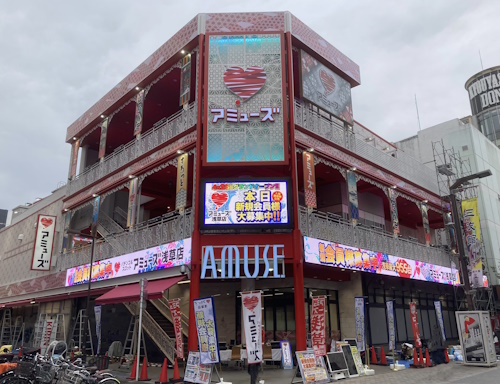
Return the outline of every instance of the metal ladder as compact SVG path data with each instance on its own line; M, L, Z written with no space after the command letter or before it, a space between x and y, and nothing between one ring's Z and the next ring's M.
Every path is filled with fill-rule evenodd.
M129 367L130 364L132 364L132 361L126 360L123 364L122 361L128 356L134 356L137 351L137 338L138 320L138 316L132 315L129 325L120 361L119 367L125 366ZM147 356L146 344L145 343L144 331L145 330L141 329L141 356Z
M0 336L0 344L3 345L11 345L12 343L12 331L11 310L8 308L6 308L3 313L1 329Z
M92 333L90 325L90 321L91 320L87 319L87 326L88 324L87 333L87 340L83 340L84 322L85 316L85 309L81 309L83 310L79 310L74 326L72 335L72 339L75 345L81 353L85 347L86 356L94 355L94 351L92 337ZM69 346L72 343L68 343Z
M41 313L36 323L35 324L34 331L31 336L30 339L30 344L34 347L40 347L41 343L42 335L45 322L46 318L47 318L47 314L43 313Z
M15 319L14 324L12 338L11 343L12 341L12 350L16 349L19 345L23 345L24 343L24 326L23 317L18 315ZM22 339L21 344L17 344L21 341L19 340Z

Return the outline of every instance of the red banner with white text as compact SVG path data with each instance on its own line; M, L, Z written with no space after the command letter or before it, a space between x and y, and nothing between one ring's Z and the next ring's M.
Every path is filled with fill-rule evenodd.
M419 331L417 310L415 302L411 302L409 303L410 313L410 317L412 329L413 334L414 338L415 347L420 348L422 347L422 344Z
M326 356L326 315L325 317L326 309L326 297L322 296L323 297L316 297L312 298L311 319L310 329L311 331L311 337L313 349L316 357L322 356Z
M169 300L168 303L171 314L174 327L176 344L176 348L177 358L183 359L184 357L183 345L182 330L181 316L180 305L180 299L175 299L173 300Z

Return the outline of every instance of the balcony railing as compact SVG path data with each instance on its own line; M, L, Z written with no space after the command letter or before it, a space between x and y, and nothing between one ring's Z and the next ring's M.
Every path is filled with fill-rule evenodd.
M197 112L196 103L192 103L186 110L182 110L171 116L163 119L158 122L138 140L134 139L125 145L120 147L104 158L104 161L97 163L86 169L67 184L67 195L69 196L88 186L94 182L101 179L122 167L130 163L139 157L180 134L195 125Z
M94 254L94 260L99 261L124 254L111 245L113 242L119 242L126 253L130 253L163 244L191 237L193 229L193 215L190 209L183 215L171 213L141 223L130 232L124 232L110 237L114 241L108 241L111 239L100 239L96 242L96 246ZM57 263L57 271L63 271L72 267L84 264L89 263L90 259L91 245L80 248L71 250L63 254L59 255Z
M458 265L458 261L453 259L452 254L442 247L427 246L411 240L402 238L395 238L392 233L389 233L380 229L375 229L362 226L353 227L350 222L337 215L329 213L316 211L309 214L306 207L300 207L300 230L304 235L350 246L389 254L406 258L434 264L449 267L452 260Z
M422 187L437 194L439 193L436 178L436 173L431 169L402 151L397 151L396 157L393 156L376 148L363 140L357 139L354 134L346 131L342 125L335 120L331 120L311 110L296 100L295 103L295 123L305 129L331 142L336 144L369 161L378 165L382 168L413 182Z

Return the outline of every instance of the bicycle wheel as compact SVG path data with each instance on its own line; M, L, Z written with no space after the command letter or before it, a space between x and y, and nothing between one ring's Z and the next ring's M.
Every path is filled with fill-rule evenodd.
M98 380L98 384L120 384L120 382L117 378L113 377L107 377L103 379L99 381Z
M0 384L32 384L32 381L28 379L19 377L15 375L11 375L13 376L5 377L2 381L1 379Z

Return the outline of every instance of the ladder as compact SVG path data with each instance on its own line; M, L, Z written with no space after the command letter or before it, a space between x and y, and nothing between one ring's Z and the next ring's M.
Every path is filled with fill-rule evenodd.
M125 366L129 367L130 364L132 364L132 361L126 360L122 365L122 361L128 356L134 356L137 351L137 337L138 323L139 317L136 315L132 315L127 332L127 334L121 356L120 361L119 367ZM145 342L144 331L145 330L141 329L141 356L147 356L146 344Z
M22 338L24 342L24 326L23 317L18 315L15 319L13 329L12 338L11 343L12 341L12 350L16 349L17 345L18 342L21 337L21 333L23 333Z
M78 348L78 351L83 352L85 348L86 356L94 356L94 351L92 337L92 333L90 325L90 321L91 320L87 319L87 340L83 340L84 336L83 334L84 330L84 322L86 317L85 313L85 309L81 309L83 310L79 310L74 326L72 336L72 340L74 341L74 345ZM71 346L71 342L67 344Z
M18 335L14 337L12 350L14 350L20 347L20 346L24 346L25 338L25 323L23 322L20 328Z
M42 338L43 330L46 318L47 318L47 314L43 313L40 313L37 321L35 324L34 331L31 336L30 338L31 344L32 347L37 348L35 347L40 347Z
M11 345L12 339L12 330L11 315L11 311L8 307L7 309L5 309L3 314L1 327L0 338L0 345Z

